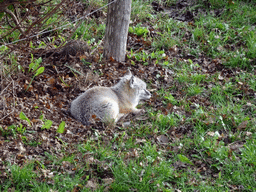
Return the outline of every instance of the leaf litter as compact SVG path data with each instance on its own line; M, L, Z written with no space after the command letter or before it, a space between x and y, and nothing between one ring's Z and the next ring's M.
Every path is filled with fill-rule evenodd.
M106 146L112 145L113 150L117 150L112 141L120 131L120 127L124 126L127 131L131 131L131 124L136 126L136 121L144 121L148 119L147 115L136 117L129 115L114 128L110 128L99 122L91 126L85 126L70 117L63 112L68 109L70 102L85 90L94 86L113 86L126 72L129 67L137 77L145 80L152 87L153 97L141 107L150 107L154 111L160 111L165 115L173 113L179 116L191 117L191 112L172 104L163 107L162 97L156 92L162 88L167 89L176 86L176 91L170 91L177 101L187 96L182 89L187 85L182 85L174 78L177 74L163 66L155 64L154 60L145 65L133 58L127 60L126 64L113 61L99 61L99 53L103 53L101 49L97 50L94 55L90 55L90 48L79 41L70 41L60 51L50 50L36 50L35 57L42 57L45 70L42 74L35 77L30 86L29 82L33 76L28 72L28 64L31 58L27 56L22 59L24 71L6 78L5 81L1 80L1 97L5 99L1 100L0 116L2 129L0 133L0 177L2 181L8 178L6 171L7 167L4 161L21 166L33 160L46 166L43 168L39 168L40 180L52 183L52 179L57 173L50 170L58 170L66 172L72 175L76 173L76 170L87 164L90 168L85 170L86 175L91 175L85 187L95 191L102 180L108 186L114 181L114 177L109 166L110 162L100 161L92 154L78 151L76 145L84 143L89 139L97 141L96 133L101 136L101 139ZM180 140L185 136L192 137L192 125L186 125L181 122L178 127L173 127L165 134L150 135L146 138L136 138L136 144L143 145L150 138L152 144L156 144L159 149L177 153L180 160L173 164L174 169L185 169L194 163L200 173L215 175L210 168L211 158L205 159L205 163L193 159L194 152L190 151L187 156L181 155L182 146L167 145ZM177 63L186 62L190 59L200 66L193 71L206 75L218 73L217 79L221 85L245 71L238 68L229 69L224 66L221 59L213 59L202 55L197 58L187 54L181 54L185 48L175 46L164 53L172 61ZM179 21L193 22L198 13L185 10L194 1L180 1L174 6L164 7L155 2L151 3L155 12L162 12ZM151 49L151 42L133 34L129 34L128 41L128 50L133 50L139 52ZM233 144L225 133L207 132L208 136L213 137L217 136L219 140L223 140L230 149L237 152L243 147L244 141ZM208 108L211 104L208 99L200 95L187 98L191 103L190 108L196 110L198 105ZM65 160L59 165L52 165L53 161L49 160L46 154L54 155L60 159L67 154L76 155L75 164ZM245 82L237 82L242 95L237 97L247 97L251 98L256 96L255 91L247 88ZM26 140L22 139L21 134L11 132L11 125L21 125L26 128ZM140 154L140 148L134 148L125 154L124 160L128 161L133 158L138 158ZM203 121L206 125L216 123L216 117L208 117ZM245 130L249 121L243 121L235 128L239 130ZM156 37L156 31L149 25L150 35ZM222 9L213 11L217 17L222 13ZM211 83L206 83L204 87L212 87ZM78 191L82 186L78 186L72 191ZM196 181L191 180L189 185L194 185ZM249 108L253 105L249 103L244 108ZM246 132L246 136L251 136L252 132ZM174 158L170 153L167 158ZM43 115L45 122L39 118ZM196 12L204 12L202 9ZM188 32L187 38L191 37Z

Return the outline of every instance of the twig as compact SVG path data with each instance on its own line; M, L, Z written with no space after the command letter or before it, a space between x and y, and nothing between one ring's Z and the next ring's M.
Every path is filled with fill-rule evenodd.
M24 32L25 31L23 31L17 18L14 14L13 12L6 8L5 7L4 11L9 14L12 18L16 25L18 30L20 31L23 36Z
M2 118L0 120L1 121L14 112L14 110L12 111Z
M98 48L102 43L104 39L104 37L103 37L99 44L98 43L97 47L94 47L96 48L92 50L94 51L91 51L91 56L95 51L95 50L99 49Z
M2 91L0 94L1 95L2 95L6 88L7 89L11 83L9 83Z
M59 9L59 7L67 0L62 0L62 2L57 5L51 12L47 14L43 17L31 24L29 28L26 30L25 35L27 35L33 27L35 25L42 22L44 20L54 14L57 9Z
M13 112L15 108L16 95L15 97L15 89L14 85L15 85L14 81L11 77L13 84L13 100L14 98L13 105Z
M0 47L9 45L14 44L18 42L26 40L30 38L36 37L40 35L45 34L50 32L55 31L62 28L72 24L91 15L96 12L111 4L117 1L118 0L115 0L107 4L92 12L84 16L69 23L53 29L51 30L46 31L32 35L28 37L17 40L10 43L5 44L0 46Z

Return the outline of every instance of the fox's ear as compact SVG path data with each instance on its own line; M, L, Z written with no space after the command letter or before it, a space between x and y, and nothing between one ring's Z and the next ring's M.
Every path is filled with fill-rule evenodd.
M126 74L126 75L131 76L132 76L132 74L129 68L128 69L128 70Z
M132 75L129 81L130 85L131 88L135 88L136 80L135 76Z

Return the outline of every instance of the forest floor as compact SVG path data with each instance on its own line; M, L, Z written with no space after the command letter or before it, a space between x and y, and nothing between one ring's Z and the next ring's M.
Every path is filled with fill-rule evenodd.
M31 42L17 44L14 52L8 53L9 47L3 46L0 50L0 56L5 55L0 62L2 66L0 94L0 191L176 191L256 191L256 19L256 4L252 1L194 1L186 0L146 1L133 0L132 5L132 12L127 44L127 53L126 62L120 63L112 59L108 62L102 57L103 52L106 9L89 17L74 33L71 41L55 53L54 48L61 44L61 40L69 36L70 30L47 34L50 38L35 39ZM138 116L132 114L118 122L115 127L109 127L97 121L92 126L85 126L65 113L72 100L87 89L96 86L113 86L129 69L136 76L144 80L153 97L137 107L145 109L145 113ZM103 5L100 0L93 3L95 9ZM23 50L30 49L30 54ZM85 0L84 7L89 3ZM1 25L5 23L3 17Z

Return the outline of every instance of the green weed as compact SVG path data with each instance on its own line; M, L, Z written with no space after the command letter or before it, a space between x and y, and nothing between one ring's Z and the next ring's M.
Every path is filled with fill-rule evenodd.
M40 162L35 162L23 166L11 165L6 171L8 178L0 186L0 190L7 191L11 189L18 191L92 191L86 188L87 180L93 180L97 185L96 191L206 191L227 191L234 190L255 191L255 169L256 161L255 140L256 122L255 118L256 104L254 100L256 88L256 77L254 73L256 52L255 17L255 5L249 1L198 0L190 7L185 8L184 12L188 10L192 12L200 9L199 14L194 16L194 22L180 22L166 14L154 12L151 5L152 0L148 1L137 0L132 2L132 14L129 32L151 42L151 47L136 51L130 49L127 55L128 61L136 68L141 65L147 65L156 69L161 65L173 71L173 81L165 82L160 69L154 78L149 80L157 93L153 99L156 106L147 105L146 120L133 120L128 127L117 126L111 130L107 129L102 132L96 129L90 129L90 133L84 141L75 146L64 139L66 126L64 120L59 126L55 140L61 143L63 148L57 153L47 151ZM72 37L76 39L81 38L94 48L104 36L105 24L99 23L98 19L92 18L80 25ZM7 140L13 137L21 139L25 146L38 147L43 141L30 139L31 130L22 124L0 127L0 135ZM43 70L39 71L42 58L34 59L32 54L29 69L29 73L40 75ZM19 57L10 53L8 61L4 61L4 65L19 66ZM41 132L48 132L54 122L45 119L41 114L40 118L43 123ZM98 1L85 1L85 6L99 7L107 2ZM38 182L42 175L41 170L49 170L52 177L43 176L46 182ZM177 0L158 1L162 5L176 5ZM66 35L49 38L52 44L56 43L56 37L64 43ZM21 111L20 119L31 125L30 119ZM30 43L30 48L44 48L46 44L42 43L37 44ZM114 180L107 187L103 181L104 177L110 177ZM70 163L72 170L64 170L62 165L66 162ZM214 59L222 60L209 72ZM1 55L7 52L8 47L0 47ZM159 136L167 137L166 143L159 142ZM56 16L47 22L57 22ZM173 55L173 47L177 47L178 52ZM82 60L83 65L94 65ZM214 12L221 12L217 17ZM68 68L79 74L77 70ZM8 73L9 68L3 70ZM156 88L154 80L158 83ZM93 70L98 73L97 68Z
M144 144L146 145L142 148L143 154L140 154L139 157L133 160L131 159L128 163L124 164L123 161L117 161L115 166L112 168L115 180L111 187L113 191L127 191L133 189L140 191L154 191L158 188L159 189L172 189L172 186L168 184L168 180L169 181L173 179L173 172L172 168L168 166L169 163L161 159L157 159L159 155L156 149L156 146L148 144ZM156 167L153 163L159 161L158 165ZM166 186L164 186L163 182L166 182Z
M141 36L142 36L146 37L149 32L147 28L143 27L138 27L140 26L136 27L129 27L129 33L131 33L135 34L140 37Z
M34 166L34 165L35 164L31 163L23 166L22 168L17 165L13 164L15 165L10 166L10 174L9 176L15 186L16 189L22 191L28 189L33 189L33 183L36 182L35 179L37 177L35 173L33 172Z
M35 60L33 58L33 54L31 54L31 65L30 63L28 72L30 72L32 68L32 71L34 74L30 82L25 91L26 92L28 90L34 79L34 78L43 73L45 68L43 67L39 67L41 62L42 62L42 58L41 57Z

